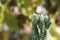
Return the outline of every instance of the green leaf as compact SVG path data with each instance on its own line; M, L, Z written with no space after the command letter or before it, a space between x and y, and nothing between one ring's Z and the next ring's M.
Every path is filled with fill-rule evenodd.
M0 6L0 13L2 9Z

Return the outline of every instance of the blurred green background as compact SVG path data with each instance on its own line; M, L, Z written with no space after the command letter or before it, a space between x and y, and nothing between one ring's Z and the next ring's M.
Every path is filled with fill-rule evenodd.
M12 14L12 12L9 7L11 7L9 6L9 3L11 0L0 0L0 28L2 25L5 22L11 30L15 30L18 29L18 25L17 25L17 16L16 15L13 16ZM17 7L18 7L19 11L21 10L22 13L23 13L23 15L28 16L31 19L31 17L36 7L39 5L43 5L43 4L41 4L42 3L42 1L45 1L45 0L16 0L17 3ZM50 17L50 20L51 20L52 24L51 23L50 31L52 36L52 37L51 36L52 40L60 40L59 38L60 38L60 36L56 36L56 35L58 35L58 33L56 33L56 32L52 31L55 27L56 24L55 24L55 19L54 18L55 18L56 14L53 14L53 13L49 14ZM51 1L51 5L54 5L54 3L58 4L57 12L55 12L56 13L59 14L59 16L58 17L60 16L60 5L59 5L60 0L50 0ZM5 39L4 40L8 40L6 36L9 36L7 35L8 33L5 32L3 33L3 36L5 36ZM47 3L44 5L47 6L47 9L49 9L50 8L50 4ZM53 36L53 33L55 36ZM4 35L5 33L6 35ZM47 0L46 0L47 1ZM53 6L52 6L53 7ZM51 29L52 29L52 30ZM58 30L59 31L59 30ZM60 35L60 34L59 35Z

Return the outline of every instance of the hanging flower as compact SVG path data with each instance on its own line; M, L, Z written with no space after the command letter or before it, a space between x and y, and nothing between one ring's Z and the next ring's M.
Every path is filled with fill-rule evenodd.
M8 31L9 29L9 28L5 22L3 25L3 30Z
M19 15L20 14L19 10L17 6L13 6L12 5L11 10L13 13L13 15Z

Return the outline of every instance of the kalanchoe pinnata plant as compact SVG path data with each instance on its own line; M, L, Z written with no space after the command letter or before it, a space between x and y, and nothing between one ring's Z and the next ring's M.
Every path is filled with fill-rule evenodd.
M48 30L51 23L49 17L46 15L45 15L47 12L44 12L44 8L40 6L41 7L37 7L36 13L33 13L32 20L32 33L30 39L31 40L48 40L46 39L47 35L47 28ZM40 8L41 11L39 11ZM37 12L37 10L38 10L38 11ZM45 11L46 11L46 10L45 9ZM40 13L40 14L39 15L39 13ZM44 13L45 13L45 14L44 14Z

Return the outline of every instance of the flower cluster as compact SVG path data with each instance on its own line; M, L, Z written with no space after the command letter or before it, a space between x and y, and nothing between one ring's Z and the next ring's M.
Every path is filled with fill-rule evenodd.
M41 13L46 14L44 13L48 13L46 9L47 8L45 8L41 6L37 6L36 13L40 14Z

